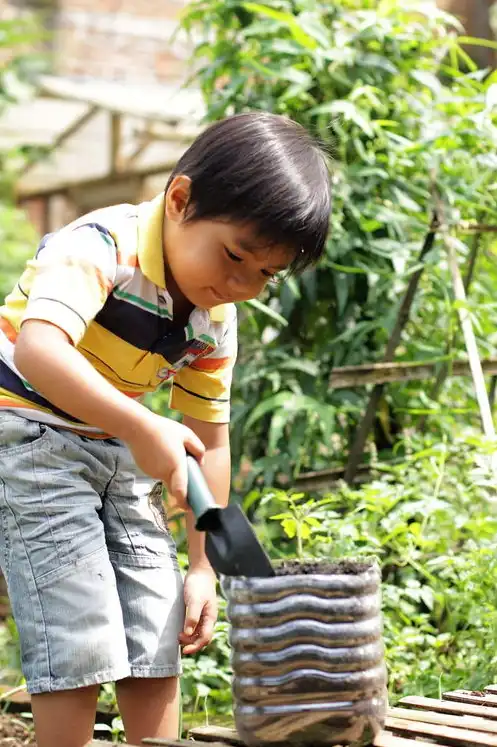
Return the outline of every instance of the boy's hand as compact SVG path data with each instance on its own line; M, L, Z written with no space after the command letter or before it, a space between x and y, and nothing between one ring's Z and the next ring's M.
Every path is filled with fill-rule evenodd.
M188 480L186 456L186 451L193 455L201 464L205 453L205 448L202 442L194 432L179 422L146 411L143 423L143 428L137 428L127 440L128 445L139 468L146 474L156 480L160 480L165 484L168 491L180 508L186 509L187 484Z
M216 576L210 568L205 567L193 568L187 573L184 584L184 597L186 609L184 627L179 639L183 654L190 655L196 653L208 644L211 640L217 616Z

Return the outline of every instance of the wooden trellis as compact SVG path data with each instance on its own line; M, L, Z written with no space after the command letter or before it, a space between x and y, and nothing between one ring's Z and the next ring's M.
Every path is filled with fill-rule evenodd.
M357 385L374 382L365 413L358 427L343 476L347 482L352 483L357 475L366 443L373 424L374 418L385 384L389 381L402 381L427 378L430 370L434 371L434 362L392 365L424 268L424 259L432 248L438 231L442 236L447 252L455 299L460 303L458 311L468 356L468 362L456 361L452 364L454 375L472 375L478 402L484 434L487 438L496 440L489 396L485 388L484 373L496 374L491 360L480 361L470 316L465 308L466 294L473 274L481 233L493 233L497 231L497 226L463 223L459 228L477 235L471 255L466 281L461 280L453 239L443 220L443 205L437 199L437 209L433 214L431 224L418 258L419 270L412 274L401 303L394 327L387 344L382 363L371 366L350 367L347 372ZM442 384L450 371L446 360L437 379L435 397L439 393ZM330 383L332 387L334 379L343 385L344 379L339 370L332 372ZM493 470L497 477L497 455L490 455L490 462ZM300 486L304 483L309 486L309 476L302 475ZM323 473L314 473L314 478L318 483Z

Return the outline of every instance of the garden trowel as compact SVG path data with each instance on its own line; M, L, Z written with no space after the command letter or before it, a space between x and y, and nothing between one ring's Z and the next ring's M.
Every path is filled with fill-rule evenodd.
M187 499L196 520L196 529L206 533L205 549L207 557L216 573L231 576L268 577L276 575L268 557L258 540L247 518L238 505L232 504L223 509L216 504L199 465L195 458L187 454L188 476L188 484Z

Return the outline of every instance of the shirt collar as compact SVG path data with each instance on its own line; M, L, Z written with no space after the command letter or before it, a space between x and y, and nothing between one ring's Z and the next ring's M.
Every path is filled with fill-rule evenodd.
M163 289L166 288L163 247L164 194L162 193L149 202L141 203L138 207L138 258L141 271L153 284Z
M141 203L138 207L138 258L141 271L153 284L163 289L166 289L163 247L163 237L164 203L165 195L162 193L149 202ZM209 315L212 322L224 322L226 317L225 305L220 305L209 309Z

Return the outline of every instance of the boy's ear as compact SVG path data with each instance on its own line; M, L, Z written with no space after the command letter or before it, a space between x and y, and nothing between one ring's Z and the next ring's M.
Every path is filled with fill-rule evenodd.
M165 215L168 220L176 222L182 222L185 216L189 203L191 191L191 179L184 175L176 175L173 179L165 195Z

